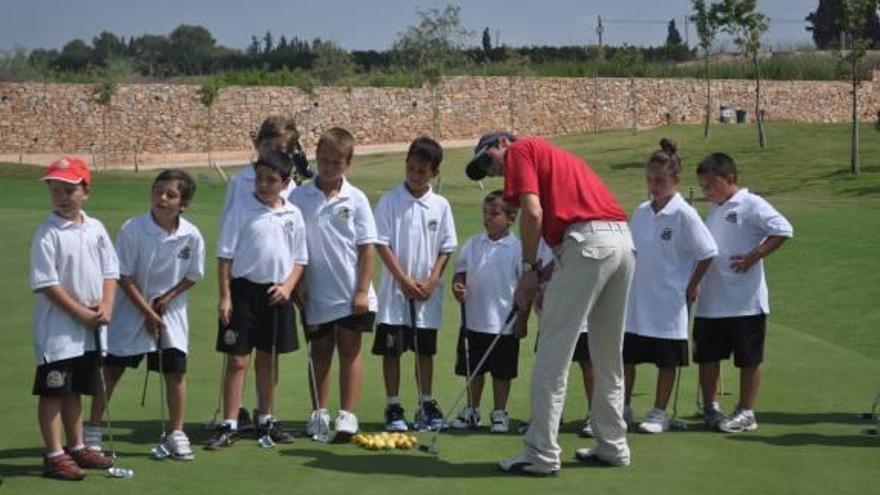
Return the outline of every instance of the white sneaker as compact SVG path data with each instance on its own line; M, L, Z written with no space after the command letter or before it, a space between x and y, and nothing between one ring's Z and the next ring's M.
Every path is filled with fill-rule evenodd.
M758 429L758 425L753 412L748 410L748 412L737 410L732 416L718 423L718 429L723 432L730 433L750 432Z
M338 433L353 435L357 433L359 429L359 424L356 415L348 411L340 410L334 422L334 430Z
M644 433L661 433L669 429L669 420L665 410L653 408L646 416L643 422L638 425L638 430Z
M460 411L456 418L450 422L450 427L456 429L478 429L480 422L480 418L479 409L469 406L464 406Z
M189 439L185 433L181 431L174 431L167 435L163 443L173 459L185 461L189 461L194 460L194 456Z
M531 461L523 455L518 456L502 460L498 463L499 468L506 473L517 474L522 474L540 477L558 476L559 472L559 468L552 468L536 464Z
M102 444L103 428L100 426L84 425L84 443L85 447L93 451L100 452L102 451Z
M581 428L578 432L578 435L583 438L592 438L594 435L590 418L591 417L587 416L584 421Z
M630 459L628 453L626 457L616 458L611 458L601 455L597 448L583 448L575 450L575 458L580 461L587 463L596 462L610 466L621 467L625 467L630 465Z
M623 418L627 426L630 427L636 424L634 417L634 413L633 408L629 405L625 405L623 411Z
M509 417L507 412L502 410L494 410L490 413L491 425L490 431L493 433L507 433L509 430Z
M330 416L327 410L322 408L312 411L306 426L306 432L309 437L313 437L313 436L328 432L330 428Z

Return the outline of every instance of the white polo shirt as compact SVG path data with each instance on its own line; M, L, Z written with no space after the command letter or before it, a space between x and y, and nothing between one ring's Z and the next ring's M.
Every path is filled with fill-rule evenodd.
M453 253L458 245L451 208L447 200L430 189L420 198L413 197L403 183L381 197L375 212L375 217L378 235L377 244L386 245L393 251L403 270L417 280L429 276L438 256L443 253ZM383 264L377 318L378 323L397 325L410 325L410 319L408 303L398 283ZM439 329L442 323L443 283L442 277L428 300L416 302L416 323L419 328Z
M643 203L631 215L630 228L636 252L636 265L627 308L626 332L656 338L686 340L688 336L688 320L686 296L687 285L698 261L716 256L718 252L715 242L695 209L677 193L660 211L655 213L649 200Z
M181 216L177 230L170 234L156 224L149 212L125 221L117 235L116 248L120 265L120 275L131 278L149 303L185 279L196 282L203 278L205 253L204 240L198 229ZM109 353L118 356L127 356L156 351L156 341L147 331L144 316L120 287L116 294L113 318L109 326L107 348ZM188 336L187 291L173 299L163 316L164 328L162 343L163 348L173 348L188 353Z
M221 226L229 211L233 208L235 204L252 196L255 189L255 184L256 174L254 164L250 163L232 177L227 186L227 192L220 218ZM281 193L282 198L287 198L290 194L297 186L292 177L288 185Z
M746 254L770 236L793 237L793 226L764 199L741 188L724 204L713 206L706 218L706 224L717 244L719 253L702 280L695 313L697 317L717 318L769 314L769 300L762 259L758 261L746 273L736 273L731 266L731 256Z
M217 258L232 260L232 278L244 278L258 284L280 284L286 279L296 265L308 265L305 229L301 212L285 198L281 207L273 210L257 200L253 193L235 204L224 220L217 242Z
M357 287L358 246L376 243L376 227L369 201L364 193L344 179L337 195L328 200L315 181L298 188L291 193L290 201L300 209L306 226L306 235L309 257L309 268L304 275L308 290L308 297L305 310L307 323L314 325L333 321L353 314L351 306ZM370 311L377 311L377 297L371 283L368 294Z
M39 365L80 356L87 351L96 349L92 330L51 301L40 289L61 285L73 299L86 306L98 305L102 299L104 280L119 278L119 264L110 238L101 222L82 213L83 222L79 224L52 213L39 227L33 238L30 250L31 288L36 294L36 305L33 315L33 340L36 360Z

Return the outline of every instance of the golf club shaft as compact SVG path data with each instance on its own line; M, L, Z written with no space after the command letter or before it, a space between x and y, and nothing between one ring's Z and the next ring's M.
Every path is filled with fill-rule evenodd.
M107 420L107 428L112 458L117 458L116 454L112 423L112 417L109 396L108 398L104 366L103 351L100 336L100 326L94 326L92 330L97 356L101 389L105 407L105 413Z
M467 324L465 302L460 303L461 323L461 330L464 348L465 360L466 375L471 376L469 342ZM467 389L467 405L470 407L473 403L470 384L468 382Z

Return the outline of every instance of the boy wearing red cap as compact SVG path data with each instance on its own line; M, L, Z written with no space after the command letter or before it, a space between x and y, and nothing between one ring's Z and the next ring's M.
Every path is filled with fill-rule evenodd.
M43 177L49 188L53 211L37 230L30 248L30 269L31 287L37 298L33 320L33 339L37 364L33 394L39 396L38 420L46 449L43 472L45 476L65 480L79 480L86 476L82 468L105 469L113 465L113 460L83 446L81 394L99 396L101 388L99 358L100 347L96 339L110 320L114 293L119 270L116 255L109 237L102 223L86 215L81 208L89 197L91 180L87 163L75 158L65 157L51 164ZM67 448L62 448L62 428L68 440Z

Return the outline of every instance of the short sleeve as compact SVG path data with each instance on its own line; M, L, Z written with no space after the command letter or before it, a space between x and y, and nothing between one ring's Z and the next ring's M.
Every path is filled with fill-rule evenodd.
M465 273L467 270L467 266L469 259L470 255L471 247L474 242L474 237L467 240L461 249L459 250L457 258L455 262L454 269L455 274L461 273Z
M98 241L99 253L103 279L118 279L120 275L120 266L116 251L109 235L103 225L98 224L98 229L99 243Z
M703 260L714 257L718 255L718 249L714 239L707 227L699 217L695 210L690 210L684 216L684 231L686 244L685 249L695 260Z
M60 279L54 262L57 248L56 243L48 230L42 228L36 235L32 242L30 251L31 285L31 289L35 291L47 287L60 284Z
M440 229L439 253L450 253L454 252L457 246L457 239L454 221L452 214L451 207L448 202L444 198L444 209Z
M232 259L237 246L239 234L239 215L235 209L226 214L223 219L216 246L216 257L223 259Z
M393 227L392 218L393 212L390 205L391 201L388 195L381 198L374 212L374 219L376 227L376 243L382 245L390 245L393 234Z
M355 241L357 245L372 244L377 242L377 226L370 206L365 196L359 195L354 197L354 203L355 215L354 219L355 235Z
M508 148L505 158L504 200L509 203L520 206L520 196L526 193L539 194L539 184L537 170L537 165L528 152L515 143Z
M755 213L752 217L754 220L754 225L765 237L770 236L793 237L793 228L789 221L768 202L762 198L755 196L756 200L755 205Z
M204 276L205 250L204 240L201 234L197 229L192 235L191 256L189 266L185 275L185 278L191 281L196 282L200 281Z
M294 213L296 219L293 234L293 247L294 245L293 261L295 265L300 265L304 266L308 265L308 257L305 224L301 213L297 208Z
M137 240L132 230L132 219L124 223L117 234L116 243L116 248L119 265L119 271L120 275L128 277L133 276L136 270L138 250L137 247Z

